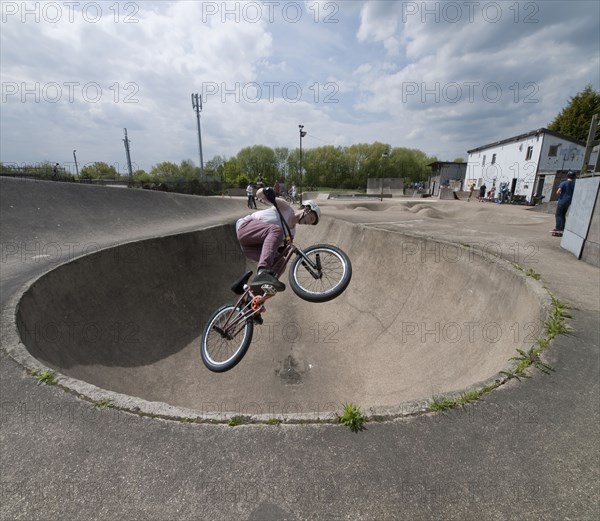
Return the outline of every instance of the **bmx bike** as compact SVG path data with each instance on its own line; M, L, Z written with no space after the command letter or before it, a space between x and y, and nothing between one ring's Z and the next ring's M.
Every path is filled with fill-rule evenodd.
M206 367L213 372L223 372L231 369L239 363L246 353L251 343L255 324L263 324L262 315L265 311L265 303L277 293L273 286L266 284L254 289L247 283L253 271L247 271L231 288L239 297L235 304L227 304L220 307L212 314L204 328L201 340L201 358ZM329 301L339 296L349 285L352 273L352 266L347 254L336 246L325 244L316 244L303 249L294 244L288 228L288 233L280 250L278 259L272 269L278 278L282 275L289 262L289 284L295 294L304 300L317 303ZM282 225L285 222L280 214Z
M298 196L292 196L289 192L285 192L281 194L281 196L284 200L290 204L298 204L299 202Z

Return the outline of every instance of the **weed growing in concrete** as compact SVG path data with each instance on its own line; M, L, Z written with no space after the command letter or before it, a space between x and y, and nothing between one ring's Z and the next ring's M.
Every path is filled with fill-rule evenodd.
M443 411L452 408L465 405L478 400L483 394L489 392L498 386L496 385L492 385L478 390L475 389L467 391L464 393L457 397L439 396L435 396L430 400L429 405L430 410L436 412Z
M29 374L35 377L38 381L38 385L43 383L49 385L56 385L56 371L50 370L46 371L32 370L28 370Z
M239 416L236 416L229 419L228 424L229 426L234 427L240 425L244 423L244 419L243 418Z
M513 266L517 269L525 274L525 275L530 277L536 280L541 280L541 274L535 272L532 268L528 268L526 269L518 264L514 263L513 262Z
M566 323L566 318L571 318L568 312L569 307L567 305L560 302L551 294L552 304L552 309L550 315L545 323L546 331L550 340L558 335L567 333L570 329Z
M552 307L549 316L544 323L546 336L538 339L535 346L526 351L518 349L518 356L510 359L518 362L514 371L504 371L501 373L511 378L529 377L525 372L527 368L532 366L547 374L554 371L552 367L541 361L541 354L548 348L550 341L560 334L564 334L571 331L565 320L571 316L568 313L569 306L560 302L551 294Z
M98 409L102 410L113 406L113 401L110 399L101 399L103 400L98 400L94 402L94 406Z
M353 432L357 432L363 430L366 419L362 413L360 407L355 405L351 403L345 403L344 406L343 415L337 415L337 422L346 425Z

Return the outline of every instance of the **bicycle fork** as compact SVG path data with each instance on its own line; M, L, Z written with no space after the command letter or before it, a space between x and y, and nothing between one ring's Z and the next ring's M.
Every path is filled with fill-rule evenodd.
M318 253L315 254L315 261L314 263L307 257L302 253L302 264L305 269L309 272L314 279L318 279L322 278L322 268L320 258L320 254Z

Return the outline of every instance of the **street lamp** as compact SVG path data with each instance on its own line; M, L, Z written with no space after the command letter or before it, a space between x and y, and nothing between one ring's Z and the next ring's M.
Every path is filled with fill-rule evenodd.
M302 138L306 136L307 132L303 131L304 125L299 125L299 129L300 149L300 187L301 189L302 183L302 177L303 173L302 164ZM300 203L302 203L302 195L300 195ZM302 190L300 189L300 194L302 194Z
M382 203L383 199L383 176L382 178L380 173L380 186L381 190L380 195L380 200ZM382 154L381 158L384 160L388 158L388 152L386 151L385 150Z
M79 177L79 173L77 161L76 154L76 150L73 150L73 154L75 163L76 173L77 177Z
M200 113L202 110L202 99L197 93L191 95L193 109L196 111L199 142L200 172L201 170L201 180L204 181L203 155L202 152L201 131L200 120Z

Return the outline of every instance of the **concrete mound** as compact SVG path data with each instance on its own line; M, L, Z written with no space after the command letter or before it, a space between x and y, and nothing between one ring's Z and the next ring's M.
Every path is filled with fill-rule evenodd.
M318 227L301 227L296 241L303 246L321 242L338 245L351 256L354 274L351 284L341 297L323 304L304 302L289 289L269 302L262 327L257 325L253 342L243 361L231 371L217 375L204 368L199 355L199 340L204 323L216 308L235 299L228 286L249 266L239 251L232 224L123 244L67 262L37 279L24 293L17 309L17 324L22 341L32 355L60 373L110 391L142 399L134 408L142 410L151 402L160 402L206 417L226 418L233 415L323 418L340 411L342 403L354 402L373 414L398 414L406 411L406 404L425 401L436 395L459 392L488 382L509 366L517 348L527 349L536 339L546 313L539 287L503 261L486 258L458 245L377 230L326 218Z

